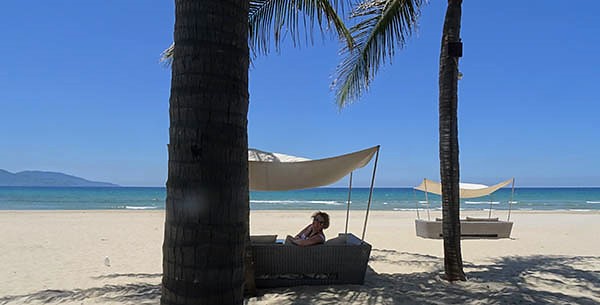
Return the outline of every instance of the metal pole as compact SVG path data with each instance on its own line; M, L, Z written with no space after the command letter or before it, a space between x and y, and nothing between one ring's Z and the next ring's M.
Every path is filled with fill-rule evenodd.
M424 177L425 194L427 207L427 211L428 221L430 221L430 204L428 198L427 181L426 183L427 179L425 178Z
M419 201L416 195L416 191L413 187L413 192L415 203L417 215L418 219L420 219L419 208L418 203L419 205Z
M353 172L350 173L349 184L349 188L347 206L347 210L345 228L345 234L349 233L348 232L349 213L350 204L351 202L351 198L352 184Z
M511 196L509 203L509 209L508 214L507 221L510 221L510 217L511 213L513 200L514 196L514 192L515 178L513 177L512 187Z
M492 208L493 198L491 194L489 196L490 202L490 206L488 218L489 219L491 218Z
M368 217L371 203L374 184L374 182L376 171L378 160L380 146L378 144L377 149L376 156L374 164L369 196L368 201L368 202L363 229L363 230L361 238L361 244L364 240L364 236L365 236Z

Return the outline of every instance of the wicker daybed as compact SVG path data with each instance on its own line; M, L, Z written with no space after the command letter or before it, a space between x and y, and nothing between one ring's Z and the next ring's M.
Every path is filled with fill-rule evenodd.
M350 234L341 234L337 237L329 240L325 244L306 247L300 247L292 244L276 243L252 243L256 288L262 288L306 285L357 284L363 284L371 249L371 245L361 240L354 235Z
M513 222L500 220L497 218L476 218L468 217L465 219L460 219L461 231L461 239L491 239L510 238ZM442 218L436 218L435 221L420 219L416 219L415 222L416 234L420 237L432 239L443 239L442 228Z
M250 266L247 270L246 279L246 288L250 291L257 287L261 288L306 285L363 284L372 246L364 240L373 191L375 174L379 152L379 145L367 149L339 156L314 160L277 153L271 153L253 149L249 150L249 185L251 190L266 191L280 191L313 188L331 184L348 175L350 176L345 231L337 237L326 241L324 244L303 247L284 242L277 243L275 235L259 236L251 236ZM375 155L374 165L362 234L360 238L348 232L348 225L350 208L353 171L367 165Z
M488 186L480 184L460 183L460 198L475 198L489 195L503 187L512 183L512 188L511 197L509 201L508 216L506 221L500 220L496 217L492 219L492 201L490 196L490 204L489 213L487 218L468 217L464 219L460 219L461 239L491 239L510 238L513 222L510 221L510 215L513 201L512 197L514 193L514 178L512 178L492 186ZM434 220L430 220L428 192L437 195L441 195L441 184L437 182L426 179L424 179L422 183L413 189L425 192L427 207L427 220L420 218L418 205L416 210L418 219L415 220L415 225L416 235L423 238L434 239L442 239L442 218L437 218Z

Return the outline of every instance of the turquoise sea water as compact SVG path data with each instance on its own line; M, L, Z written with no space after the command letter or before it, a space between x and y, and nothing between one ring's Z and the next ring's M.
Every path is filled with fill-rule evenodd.
M151 209L164 209L165 205L166 191L164 187L128 187L86 188L0 187L0 210L69 210L124 209L136 210ZM516 188L511 206L515 210L571 210L596 211L600 210L600 188ZM250 205L251 210L345 210L349 191L345 188L319 188L306 190L281 192L251 192ZM375 210L413 210L426 207L424 193L410 188L375 188L371 208ZM461 200L461 210L482 210L489 209L490 205L496 210L508 210L511 199L511 190L506 188L498 191L489 197ZM351 209L362 210L366 208L369 192L369 188L352 188ZM441 209L440 196L429 195L429 202L432 209Z

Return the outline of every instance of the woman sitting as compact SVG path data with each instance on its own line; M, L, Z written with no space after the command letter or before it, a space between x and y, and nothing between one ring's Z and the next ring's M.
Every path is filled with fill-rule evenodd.
M325 236L323 230L329 228L329 215L324 212L318 211L312 215L313 220L311 224L310 224L302 230L294 237L288 236L288 239L294 244L300 246L308 246L325 243Z

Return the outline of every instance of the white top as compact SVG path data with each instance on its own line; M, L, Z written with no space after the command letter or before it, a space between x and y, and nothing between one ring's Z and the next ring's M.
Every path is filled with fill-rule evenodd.
M277 153L271 153L253 149L249 150L249 182L251 190L262 190L267 191L290 190L312 188L328 185L338 181L354 170L366 166L380 147L378 146L367 149L339 156L329 158L314 160Z
M488 195L509 184L514 182L514 178L512 178L492 186L482 185L484 184L461 183L459 184L460 190L460 198L473 198L480 197ZM413 189L435 194L441 195L441 184L438 182L426 179L424 179L422 183Z

